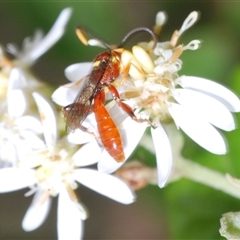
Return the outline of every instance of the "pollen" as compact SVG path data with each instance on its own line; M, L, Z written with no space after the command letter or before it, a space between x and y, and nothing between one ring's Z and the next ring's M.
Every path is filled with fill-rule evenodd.
M126 67L130 65L129 74L133 79L143 78L144 76L144 72L141 67L141 65L137 59L135 57L130 51L124 50L121 56L121 60L124 66Z
M62 153L60 150L59 154L46 156L42 161L41 165L36 169L36 177L38 180L38 184L45 189L48 190L50 195L52 196L56 196L59 192L62 185L63 184L67 185L65 186L70 186L74 189L76 188L76 184L73 178L72 179L72 175L74 168L74 166L71 160L67 158L64 158Z
M151 73L153 71L154 67L153 61L152 61L150 57L144 49L139 46L134 46L132 49L133 54L139 62L141 66L146 73Z

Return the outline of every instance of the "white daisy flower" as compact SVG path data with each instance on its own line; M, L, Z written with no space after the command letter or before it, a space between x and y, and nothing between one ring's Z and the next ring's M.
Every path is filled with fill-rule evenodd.
M34 35L32 39L29 37L25 39L23 43L22 50L19 50L18 47L13 44L8 44L7 47L8 52L9 52L15 57L15 61L14 64L22 66L26 66L28 67L32 66L41 55L42 55L54 45L62 36L64 32L67 23L70 17L72 12L71 8L65 8L60 14L57 19L56 21L48 33L44 36L43 32L41 30L37 30Z
M27 115L16 118L12 118L7 115L3 115L4 119L0 124L0 168L7 167L16 167L19 159L22 158L34 150L44 148L44 143L40 136L42 129L40 122L37 118Z
M58 196L57 226L59 239L78 239L82 238L83 230L83 222L87 217L87 212L83 204L79 202L74 192L78 185L77 182L92 189L97 192L114 200L124 204L131 204L135 199L135 195L125 183L116 177L94 170L80 167L88 165L88 161L84 160L90 156L81 154L82 150L75 151L77 146L69 145L65 139L57 140L57 131L55 115L49 103L38 93L33 93L34 98L38 107L42 122L45 141L45 149L33 152L22 160L19 168L8 168L0 169L0 179L1 183L0 188L1 193L13 191L28 187L32 188L26 195L28 196L34 193L33 200L24 217L22 224L24 230L31 231L39 227L46 218L50 208L51 202L51 197Z
M71 8L65 8L60 14L58 18L51 29L45 36L41 30L37 30L34 35L32 39L28 37L24 40L23 45L21 51L17 46L13 44L7 44L6 51L13 55L14 59L9 59L5 53L4 49L0 45L0 65L1 69L0 78L0 84L1 88L0 95L0 99L4 99L6 95L8 87L8 84L14 84L15 88L26 88L33 91L40 86L40 84L33 74L30 72L30 68L37 60L42 55L54 45L62 36L64 32L67 23L70 17L72 12ZM14 71L14 73L11 72Z
M121 166L124 162L116 162L109 154L103 146L100 141L99 133L98 133L96 120L93 112L87 116L82 125L89 131L85 132L79 129L74 130L76 131L68 133L68 140L72 143L77 144L81 144L88 143L81 147L83 154L83 150L93 157L88 157L89 165L93 159L97 159L98 164L98 168L101 172L110 173L114 171ZM143 124L146 128L147 123L138 123L134 121L117 106L116 106L114 102L111 102L105 106L117 126L121 136L123 144L124 150L125 160L129 157L136 147L138 143L136 139L140 140L145 130ZM66 68L65 73L66 76L71 82L56 89L52 95L52 100L60 106L64 107L74 102L76 96L81 88L86 76L91 72L93 63L89 62L83 63L77 63L70 66ZM95 151L90 150L95 147ZM94 135L89 133L89 132L94 133Z
M0 168L5 167L16 166L19 158L21 158L33 150L40 149L44 148L45 144L41 138L42 131L42 127L41 123L34 115L34 111L27 108L25 93L21 89L15 88L16 84L9 84L6 101L4 105L4 102L1 107L0 128ZM11 75L18 74L14 69L11 73ZM28 115L23 115L27 111ZM13 83L11 80L9 83Z
M127 100L129 105L135 108L139 118L150 119L157 128L151 130L152 137L156 152L158 170L159 186L163 187L166 182L170 172L172 164L172 151L168 136L167 123L172 121L202 147L215 154L224 154L227 150L225 141L221 135L215 127L228 131L234 130L235 126L234 119L230 112L239 111L240 107L240 103L238 97L228 89L212 81L198 77L184 76L179 76L178 73L182 66L182 62L179 58L185 50L195 50L199 48L200 40L194 40L186 45L177 45L180 36L196 22L199 16L197 12L192 12L187 18L180 29L175 31L170 41L158 43L152 53L149 54L145 49L149 50L153 46L153 42L143 43L133 47L132 52L124 50L121 56L123 66L127 66L130 63L129 77L119 89L122 99ZM61 106L65 106L73 102L82 84L83 77L91 71L92 63L80 63L69 66L65 72L67 77L72 83L61 87L56 90L52 96L53 100ZM126 149L130 141L135 148L147 126L128 119L124 123L123 112L111 104L108 108L114 121L118 121L118 126L120 130L124 129L128 134L124 140ZM124 163L118 163L111 158L106 154L99 155L101 158L98 164L98 170L105 172L110 173L118 169ZM166 21L166 14L163 12L157 13L155 31L159 32ZM77 135L75 130L74 137L69 136L69 139L80 143L81 136L87 137L82 133ZM90 125L94 125L94 122L89 119ZM132 148L129 152L133 152ZM102 160L102 156L106 157Z
M139 117L143 114L155 124L156 128L151 128L153 143L155 147L159 176L158 186L163 187L170 173L172 162L172 153L170 143L168 139L167 124L173 120L177 127L181 129L198 144L207 150L215 154L225 154L227 150L226 144L223 137L217 128L227 131L235 129L235 123L231 112L240 112L240 102L238 97L232 92L225 87L208 79L192 76L179 76L178 73L182 66L182 62L179 58L185 50L197 50L201 41L195 39L186 45L177 45L180 36L198 20L198 12L192 12L184 22L179 31L175 31L170 41L157 43L156 47L150 55L145 49L149 49L154 43L143 43L133 47L132 52L127 51L123 52L122 57L123 64L132 63L129 73L130 77L125 82L121 97L130 101L132 106L141 111Z
M30 73L29 68L35 63L37 59L56 43L63 34L65 26L68 21L71 14L71 8L67 8L63 10L52 28L46 36L39 30L38 30L31 41L30 37L25 40L21 51L14 44L8 44L7 49L15 58L12 60L7 57L2 47L0 47L0 65L1 69L0 74L0 87L1 85L0 96L1 103L0 110L1 115L0 122L0 167L7 167L16 165L18 159L33 149L41 149L44 145L42 140L38 136L41 131L41 124L34 116L35 114L33 109L34 102L32 96L32 92L37 90L41 85L39 81ZM27 117L23 115L27 113Z

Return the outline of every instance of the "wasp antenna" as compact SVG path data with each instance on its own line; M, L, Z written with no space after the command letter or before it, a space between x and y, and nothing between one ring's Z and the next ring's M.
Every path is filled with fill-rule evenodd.
M153 31L148 28L144 27L140 27L136 28L127 33L127 34L123 39L119 46L117 47L122 47L131 36L136 33L141 32L146 32L150 34L154 43L153 47L149 50L147 51L152 51L156 46L157 42L157 38Z
M91 33L87 31L83 28L81 27L77 27L76 30L76 34L82 43L87 46L87 45L98 46L104 47L110 50L111 50L111 48L108 44L92 35ZM96 41L91 41L92 43L92 45L89 41L89 40L94 40Z

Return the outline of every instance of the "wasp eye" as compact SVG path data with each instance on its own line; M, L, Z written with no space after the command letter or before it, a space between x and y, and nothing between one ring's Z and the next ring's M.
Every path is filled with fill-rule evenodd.
M65 111L69 111L71 109L70 105L63 107L62 111L63 109L64 113Z
M65 115L72 110L72 105L74 104L69 104L71 105L68 105L62 108L62 111L64 115Z

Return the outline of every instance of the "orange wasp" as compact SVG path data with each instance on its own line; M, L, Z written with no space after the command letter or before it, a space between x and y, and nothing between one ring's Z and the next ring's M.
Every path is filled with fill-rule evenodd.
M119 77L122 72L121 54L123 50L121 47L130 36L137 32L144 31L150 33L153 38L155 45L156 43L156 38L153 32L149 28L140 27L132 30L125 36L118 48L112 49L106 44L95 38L94 39L98 41L108 48L109 50L96 56L93 61L93 68L89 75L85 77L84 81L73 103L66 106L62 109L66 124L68 130L73 131L78 128L84 131L88 130L81 124L92 111L95 115L99 136L104 147L109 154L111 156L118 162L123 162L125 158L122 139L116 125L104 105L105 101L105 93L104 89L107 88L111 95L121 109L122 108L133 120L140 122L146 121L151 124L147 119L138 119L135 115L131 107L125 103L123 103L116 88L112 83ZM87 42L84 33L85 31L81 28L77 28L76 32L80 40L87 46ZM127 76L130 67L130 63L123 71L124 76Z

